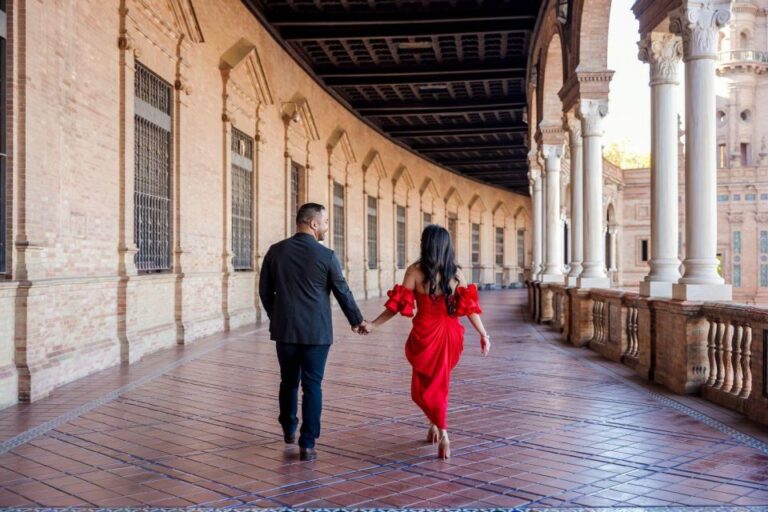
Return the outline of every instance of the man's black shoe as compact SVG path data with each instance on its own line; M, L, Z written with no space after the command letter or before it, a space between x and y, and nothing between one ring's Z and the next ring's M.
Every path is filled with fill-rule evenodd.
M295 434L284 434L284 442L287 444L293 444L296 442L296 438Z
M300 461L311 461L317 459L317 454L315 448L306 448L302 447L300 450Z

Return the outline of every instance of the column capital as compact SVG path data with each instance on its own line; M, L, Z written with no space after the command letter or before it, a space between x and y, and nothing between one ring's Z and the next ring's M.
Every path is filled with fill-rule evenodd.
M583 145L582 136L582 130L581 123L577 117L575 110L572 110L564 115L563 119L564 123L563 127L569 134L569 142L571 147Z
M582 124L583 137L598 136L603 136L603 120L608 113L608 100L588 99L581 99L577 106L577 114Z
M563 153L563 144L545 144L541 146L542 153L544 158L548 161L552 159L558 159L562 157ZM560 171L559 167L555 169L553 166L547 165L547 171L548 173L552 171L558 172Z
M718 30L725 26L731 18L730 0L721 1L701 0L683 0L683 5L670 13L670 32L682 36L684 56L684 60L704 58L716 59L717 55Z
M677 66L682 57L683 51L682 38L677 35L665 33L653 32L644 35L638 43L638 59L650 65L650 86L666 83L679 84Z

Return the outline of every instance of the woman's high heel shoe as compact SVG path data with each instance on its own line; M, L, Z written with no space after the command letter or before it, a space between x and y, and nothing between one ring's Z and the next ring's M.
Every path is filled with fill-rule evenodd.
M439 430L435 424L430 424L430 426L427 435L426 441L434 445L438 443L440 437Z
M445 460L450 458L450 442L448 438L447 432L443 431L438 444L438 458Z

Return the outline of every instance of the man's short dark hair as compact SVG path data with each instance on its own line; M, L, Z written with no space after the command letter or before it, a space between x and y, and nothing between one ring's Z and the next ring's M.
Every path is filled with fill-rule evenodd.
M306 203L300 207L297 213L296 220L296 225L305 224L309 224L326 209L324 206L316 203Z

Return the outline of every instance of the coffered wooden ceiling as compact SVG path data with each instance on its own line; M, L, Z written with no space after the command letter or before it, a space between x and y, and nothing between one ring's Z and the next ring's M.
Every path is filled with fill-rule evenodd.
M524 81L529 46L541 0L242 0L304 68L340 101L392 139L451 170L506 189L528 194L527 169L526 125L522 117L526 101Z

